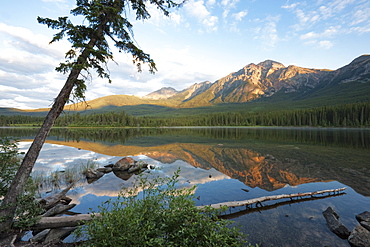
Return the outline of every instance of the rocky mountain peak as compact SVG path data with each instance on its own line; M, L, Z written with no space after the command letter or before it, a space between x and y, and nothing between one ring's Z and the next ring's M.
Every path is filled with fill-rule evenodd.
M164 87L160 89L151 93L150 93L143 97L144 98L149 99L153 99L157 100L162 99L167 99L179 93L178 91L171 87Z
M187 94L184 96L184 100L188 100L205 91L210 87L212 83L209 81L203 81L205 82L197 83L196 83L192 85L181 92L185 92Z
M362 56L358 57L351 62L350 65L352 64L356 64L364 62L368 62L370 59L370 55L368 54L363 54L365 55L360 55Z
M257 64L257 66L264 67L262 68L269 69L279 69L284 68L286 67L282 64L278 62L271 60L266 60L262 62Z

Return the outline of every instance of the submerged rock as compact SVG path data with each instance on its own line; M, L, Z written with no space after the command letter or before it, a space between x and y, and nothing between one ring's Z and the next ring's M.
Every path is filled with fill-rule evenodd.
M357 225L355 229L353 230L348 239L348 242L352 245L350 246L359 247L369 247L370 245L370 232L366 229L360 225Z
M95 170L91 168L89 168L85 173L85 175L89 184L94 182L100 178L104 175L104 173L97 170Z
M328 226L330 230L338 236L343 239L347 239L350 235L350 232L347 227L340 222L338 214L330 207L328 207L323 213L323 215L325 218Z

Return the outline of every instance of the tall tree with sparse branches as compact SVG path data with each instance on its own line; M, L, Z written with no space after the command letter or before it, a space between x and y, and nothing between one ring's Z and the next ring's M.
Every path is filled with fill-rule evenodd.
M149 19L150 17L148 10L149 5L152 5L159 9L165 16L169 15L170 8L179 7L182 3L171 0L76 0L76 7L70 11L73 16L84 16L83 24L76 25L67 17L60 17L56 20L38 17L38 22L46 25L50 28L60 30L54 36L50 43L66 38L71 42L72 46L70 50L66 53L66 61L60 64L56 69L57 71L68 75L67 79L59 94L55 99L53 104L42 126L25 156L20 167L15 176L6 195L2 201L0 211L0 228L3 235L12 225L14 216L17 206L17 199L23 193L25 185L47 136L55 121L61 113L65 105L72 95L79 99L84 99L84 95L86 88L84 72L95 71L99 77L104 78L111 82L109 71L107 69L107 62L113 59L113 55L108 42L109 38L120 52L125 52L131 54L139 72L141 71L142 64L147 64L151 73L156 72L156 67L154 62L149 55L140 49L135 43L133 37L132 25L127 17L126 12L132 9L136 15L136 19L141 20Z

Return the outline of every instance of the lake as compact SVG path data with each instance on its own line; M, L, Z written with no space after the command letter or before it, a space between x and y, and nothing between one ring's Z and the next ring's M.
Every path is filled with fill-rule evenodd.
M264 202L262 207L253 206L249 209L239 207L227 210L224 217L235 221L248 236L249 242L262 244L264 246L349 246L346 240L342 240L328 230L322 212L331 205L340 216L340 219L351 231L357 223L354 215L370 210L370 129L289 128L208 128L112 129L56 129L52 130L35 166L33 172L41 172L62 171L69 167L78 166L89 160L99 163L100 167L118 161L121 157L130 156L137 160L142 160L157 168L150 171L151 176L170 176L180 167L179 186L188 187L196 185L195 200L197 205L206 205L220 202L246 200L263 196L305 192L346 187L345 194L301 200L284 200ZM85 213L109 199L117 196L122 186L129 186L132 179L124 180L112 173L108 173L92 184L82 181L68 194L77 205L72 211ZM21 151L26 151L36 132L36 129L0 128L0 136L13 136L21 140L19 144Z

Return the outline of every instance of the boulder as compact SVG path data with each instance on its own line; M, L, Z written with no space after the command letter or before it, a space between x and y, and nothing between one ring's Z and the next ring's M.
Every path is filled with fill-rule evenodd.
M95 169L98 171L104 173L109 173L113 170L112 167L103 167L105 168L101 168Z
M356 218L361 225L362 226L369 231L370 231L370 212L368 211L366 211L358 215L356 215Z
M357 215L356 216L356 220L357 218L358 222L365 221L370 222L370 212L368 211L364 211L366 212L361 213Z
M135 164L135 160L133 158L129 157L124 157L115 163L112 168L114 169L112 170L118 170L125 171L129 169L129 168Z
M323 213L323 215L325 218L329 229L338 236L343 239L347 239L350 235L350 232L347 227L342 224L339 220L339 217L337 213L330 207L328 207Z
M127 170L129 171L127 172L132 173L136 172L140 171L139 172L143 169L147 169L148 165L146 162L142 161L139 161L137 162Z
M85 173L85 175L87 179L87 181L89 184L94 182L96 181L104 175L104 173L93 169L91 168L89 168Z
M355 229L353 230L348 238L348 242L354 247L369 247L370 245L370 232L366 229L360 225L357 225Z

